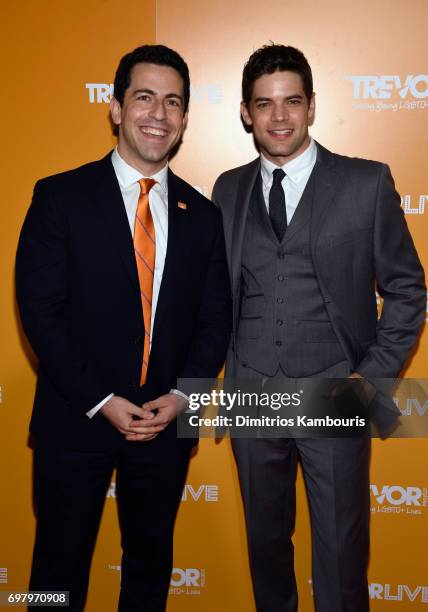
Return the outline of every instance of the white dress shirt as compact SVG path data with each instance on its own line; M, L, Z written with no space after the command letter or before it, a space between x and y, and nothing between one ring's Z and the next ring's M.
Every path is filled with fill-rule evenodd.
M281 182L285 197L287 217L287 222L289 225L308 181L316 161L317 152L316 145L311 137L309 146L298 156L290 161L281 166L286 175ZM269 211L269 194L273 181L273 170L280 168L261 154L261 173L263 188L263 194L268 213Z
M165 262L168 234L168 165L164 166L160 171L151 177L146 177L122 159L116 147L112 154L112 162L121 191L131 232L133 237L138 202L141 190L139 180L143 178L151 178L157 182L149 191L149 204L154 224L156 249L155 258L155 264L152 299L151 320L150 345L152 340L153 326L156 309Z
M156 182L149 192L149 204L154 224L156 249L155 256L155 264L152 299L150 341L151 346L155 315L164 268L167 247L168 233L168 165L166 164L161 170L151 177L146 177L133 167L128 164L120 155L116 147L112 154L111 160L120 188L132 236L134 235L134 228L138 202L141 190L139 180L143 178L153 178ZM112 393L85 414L90 418L95 415L98 411L114 394Z

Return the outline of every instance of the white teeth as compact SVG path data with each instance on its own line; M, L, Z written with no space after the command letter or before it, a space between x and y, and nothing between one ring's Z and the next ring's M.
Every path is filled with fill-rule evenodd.
M284 135L284 134L288 134L292 133L292 130L290 129L284 129L282 130L272 130L272 133Z
M162 130L154 128L142 128L143 133L151 135L162 136L163 136L167 133L163 130Z

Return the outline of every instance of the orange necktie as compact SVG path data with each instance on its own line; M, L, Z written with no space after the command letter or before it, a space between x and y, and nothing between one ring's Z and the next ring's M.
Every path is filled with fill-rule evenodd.
M149 191L157 181L145 178L139 181L141 189L134 226L134 246L139 280L143 311L145 333L142 369L141 374L141 385L145 384L149 359L150 345L151 319L152 300L156 249L155 238L155 230L149 204Z

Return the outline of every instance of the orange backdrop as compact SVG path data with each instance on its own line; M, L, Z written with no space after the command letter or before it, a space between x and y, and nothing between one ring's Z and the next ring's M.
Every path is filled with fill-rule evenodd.
M3 99L6 145L2 149L4 197L1 228L2 273L0 279L3 299L0 416L2 504L0 528L0 590L26 589L34 530L31 500L31 452L25 444L35 381L32 355L18 327L13 292L13 263L18 234L36 179L100 157L115 144L108 122L108 100L117 62L125 52L140 44L157 41L172 46L188 60L192 82L190 120L182 148L172 164L177 172L209 195L216 176L224 170L251 160L257 154L239 119L240 83L243 64L254 49L271 40L303 49L313 67L317 109L312 135L327 147L340 153L389 162L403 201L408 223L425 266L428 262L427 229L426 155L428 99L426 64L426 1L414 0L410 6L401 2L361 0L358 4L327 0L321 6L313 0L288 3L278 0L262 5L254 0L205 4L189 0L184 4L168 0L125 0L120 6L111 0L41 0L36 3L27 0L4 8L2 26L4 94ZM234 463L228 442L202 441L191 466L177 522L176 549L168 612L254 611L248 566L242 508ZM369 578L373 611L421 611L428 602L425 543L428 529L427 440L375 441L371 468L372 548ZM119 586L120 552L113 483L109 493L93 563L87 611L114 610ZM302 480L299 475L296 536L296 567L302 612L312 612L309 518ZM425 333L405 375L424 378L427 367L428 338ZM419 411L426 416L424 403L411 389L397 398L404 413Z

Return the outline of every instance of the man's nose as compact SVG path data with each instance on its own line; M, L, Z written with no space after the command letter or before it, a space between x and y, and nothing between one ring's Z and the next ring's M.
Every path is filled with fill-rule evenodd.
M159 100L155 100L150 112L150 116L156 119L157 120L161 120L165 119L166 115L166 110L163 101Z
M287 120L289 115L287 106L281 103L280 103L273 105L272 114L272 120L275 121L283 121Z

